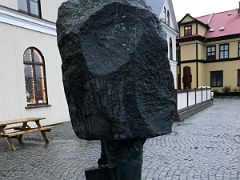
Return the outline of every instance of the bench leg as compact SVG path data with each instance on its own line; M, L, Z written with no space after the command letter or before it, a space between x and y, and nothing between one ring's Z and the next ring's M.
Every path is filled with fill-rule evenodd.
M24 144L23 143L22 139L23 135L19 135L17 138L20 144Z
M16 148L13 143L12 143L10 138L8 137L6 137L4 138L10 149L13 149L11 150L16 151Z
M45 132L43 131L41 131L41 133L47 145L48 143L49 145L49 141L47 137Z
M49 141L46 135L45 131L41 131L41 133L47 145L48 143L49 145ZM35 121L38 127L38 128L42 128L41 127L39 120L37 121Z

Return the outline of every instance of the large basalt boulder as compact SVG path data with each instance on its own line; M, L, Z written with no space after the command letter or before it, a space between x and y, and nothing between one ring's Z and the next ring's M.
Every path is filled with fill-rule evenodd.
M63 63L62 68L64 86L70 113L73 129L78 137L89 140L93 139L110 140L133 138L148 138L170 133L172 125L172 119L176 109L175 94L172 75L167 56L168 50L164 32L157 18L149 9L143 0L71 0L62 4L59 10L57 24L58 44Z

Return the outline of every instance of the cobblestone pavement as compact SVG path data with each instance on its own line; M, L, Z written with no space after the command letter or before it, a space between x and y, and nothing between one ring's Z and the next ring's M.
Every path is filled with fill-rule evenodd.
M173 129L173 133L169 135L150 139L145 143L144 154L144 159L142 179L145 180L240 180L240 99L216 99L213 106L203 111L180 123L175 123ZM17 152L10 152L1 138L0 141L0 180L71 180L73 179L84 180L84 169L95 165L100 153L100 146L98 141L93 141L89 142L77 139L72 130L70 123L59 124L56 129L49 133L50 144L47 147L39 134L29 135L24 138L24 145L19 145L16 140L14 142L17 146Z

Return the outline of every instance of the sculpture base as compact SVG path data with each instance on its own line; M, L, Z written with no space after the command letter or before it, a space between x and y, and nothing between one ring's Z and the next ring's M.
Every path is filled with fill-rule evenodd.
M86 170L85 172L86 180L111 180L109 170L106 166L106 168L101 168L95 167L92 169Z

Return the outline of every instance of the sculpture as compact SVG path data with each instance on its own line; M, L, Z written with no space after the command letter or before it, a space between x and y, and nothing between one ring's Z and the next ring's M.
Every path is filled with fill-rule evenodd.
M63 63L62 67L63 75L63 81L73 128L78 137L87 140L101 140L103 149L106 154L106 163L110 169L111 179L135 180L141 178L142 153L142 149L145 139L171 133L172 119L176 109L175 94L172 75L167 56L167 45L164 33L158 19L150 10L143 0L70 0L62 4L59 10L57 24L58 44ZM135 174L125 172L127 167L131 169L131 167L139 172Z

